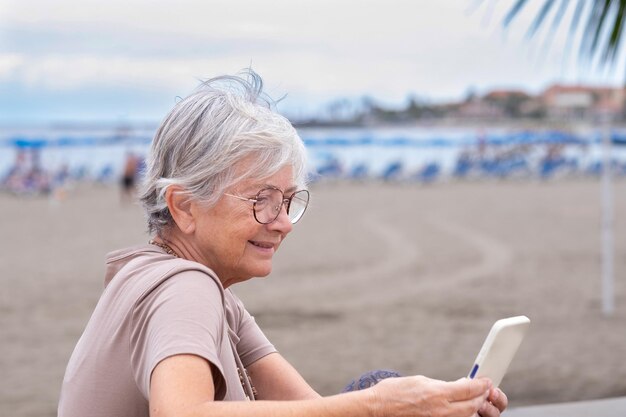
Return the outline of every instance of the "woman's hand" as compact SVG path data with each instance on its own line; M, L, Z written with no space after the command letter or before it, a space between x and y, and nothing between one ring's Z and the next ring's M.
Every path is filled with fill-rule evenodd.
M489 395L488 400L483 405L478 413L482 417L499 417L501 413L505 410L508 404L508 399L506 395L498 388L492 388Z
M504 408L506 404L506 396L499 390L492 390L492 385L489 379L476 379L472 380L465 378L452 382L446 382L427 378L422 376L400 378L387 378L371 388L374 396L374 415L384 417L420 416L439 417L475 417L481 409L485 411L484 417L496 417L499 413L497 406L489 404L488 399L492 391L495 403L501 405L504 397Z

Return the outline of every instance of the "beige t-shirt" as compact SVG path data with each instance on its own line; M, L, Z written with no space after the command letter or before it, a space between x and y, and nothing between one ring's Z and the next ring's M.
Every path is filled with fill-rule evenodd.
M246 397L239 378L233 346L245 367L275 350L240 301L229 289L225 290L213 272L201 264L173 257L152 244L109 253L108 257L104 291L69 361L62 386L58 411L58 417L78 417L149 416L148 404L150 377L156 365L165 358L178 354L195 354L211 362L220 371L215 382L216 400L242 400Z

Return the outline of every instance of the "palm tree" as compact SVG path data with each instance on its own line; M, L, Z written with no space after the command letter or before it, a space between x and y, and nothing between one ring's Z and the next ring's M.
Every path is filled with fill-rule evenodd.
M539 28L547 24L550 15L552 19L551 29L554 30L559 27L567 10L571 6L575 7L571 20L569 37L570 42L580 29L582 34L579 52L579 59L591 63L596 62L603 67L612 67L619 52L621 40L623 36L624 16L626 8L626 0L544 0L543 4L528 30L528 36L533 37ZM613 210L610 169L603 169L602 182L602 308L604 315L609 316L613 314L614 308L613 221ZM504 27L508 26L529 2L525 0L517 0L504 19ZM608 167L611 162L611 146L610 131L604 134L603 147L603 166ZM581 21L585 21L582 28L580 28ZM611 129L607 124L607 130Z
M575 7L569 26L569 37L571 41L579 31L583 31L579 51L579 59L588 62L597 62L601 67L613 66L620 47L620 42L623 36L624 16L626 9L626 0L544 0L542 6L528 29L528 36L533 37L541 27L546 26L551 19L550 27L553 32L560 26L567 11L571 7ZM503 23L506 28L513 21L528 4L529 0L518 0L505 16Z

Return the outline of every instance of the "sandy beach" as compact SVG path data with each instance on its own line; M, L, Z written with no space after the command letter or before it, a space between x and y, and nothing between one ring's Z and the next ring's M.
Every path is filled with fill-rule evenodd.
M385 368L447 380L465 377L492 323L499 318L522 314L532 318L531 329L501 386L514 406L601 398L626 395L626 181L615 182L615 314L604 318L601 309L600 182L594 179L543 181L494 181L433 184L317 184L312 187L312 202L308 211L276 256L273 274L232 287L280 351L322 395L339 392L352 378L369 369ZM0 414L15 417L54 416L65 365L102 291L105 254L114 249L148 241L142 213L138 205L121 205L117 187L80 186L70 190L62 201L0 195L3 237L0 249L0 375Z

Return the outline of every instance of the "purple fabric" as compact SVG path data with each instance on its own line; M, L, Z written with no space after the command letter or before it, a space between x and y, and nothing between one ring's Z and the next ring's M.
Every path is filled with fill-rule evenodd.
M350 382L341 392L347 392L360 390L368 388L375 385L382 380L388 378L401 377L402 375L392 370L377 370L373 371L369 371L362 375L357 379Z

